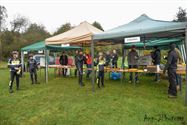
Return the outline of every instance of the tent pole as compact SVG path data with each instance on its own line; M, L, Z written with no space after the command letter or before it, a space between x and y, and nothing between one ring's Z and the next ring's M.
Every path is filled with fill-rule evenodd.
M184 59L185 60L186 60L186 56L185 52L186 54L185 45L185 40L184 43L182 46L183 53Z
M91 46L91 50L92 64L92 89L93 93L95 90L94 90L95 76L94 63L94 42L93 37L92 35Z
M179 49L182 55L182 59L185 60L184 57L184 53L182 47L182 45L179 45Z
M187 106L187 58L186 59L185 62L186 60L186 78L185 83L186 81L186 86L185 99L185 106ZM187 26L186 24L185 33L185 43L184 41L185 48L185 52L187 51ZM187 57L187 53L186 53L185 53L186 55L186 57Z
M124 69L125 54L124 45L123 43L122 46L122 63L121 68ZM124 74L122 71L121 84L123 82Z
M21 51L21 58L22 70L22 76L24 73L24 53L25 52Z
M48 83L48 54L47 49L43 50L45 51L45 83Z

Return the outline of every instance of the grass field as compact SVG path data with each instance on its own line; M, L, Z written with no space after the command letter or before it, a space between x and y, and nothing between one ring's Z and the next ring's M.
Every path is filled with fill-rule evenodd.
M140 78L140 83L135 86L126 82L122 83L119 81L105 80L105 88L99 89L96 87L94 94L91 90L91 81L85 80L86 87L80 87L77 83L77 78L61 78L57 77L55 78L53 74L50 74L49 83L45 84L44 81L43 74L38 72L39 79L42 84L32 85L30 83L28 72L21 80L21 91L15 91L15 83L14 86L14 93L9 95L8 91L9 73L8 69L0 69L0 125L187 125L187 107L184 107L184 86L183 89L183 94L179 95L177 99L169 99L167 96L167 86L168 82L163 80L159 84L152 82L152 77L145 76Z

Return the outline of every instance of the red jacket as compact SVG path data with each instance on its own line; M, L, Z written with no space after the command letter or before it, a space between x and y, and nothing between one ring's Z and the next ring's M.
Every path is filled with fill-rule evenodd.
M92 59L90 55L88 54L86 54L86 64L92 64Z

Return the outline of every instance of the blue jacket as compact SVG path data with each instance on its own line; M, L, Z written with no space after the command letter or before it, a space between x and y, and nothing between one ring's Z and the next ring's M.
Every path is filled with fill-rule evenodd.
M27 68L28 66L29 71L34 70L35 70L39 67L37 67L37 63L35 59L29 59L27 63Z

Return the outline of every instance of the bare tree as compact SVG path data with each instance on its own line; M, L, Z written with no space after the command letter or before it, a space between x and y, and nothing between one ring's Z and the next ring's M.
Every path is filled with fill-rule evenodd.
M8 17L6 8L5 7L0 5L0 33L3 29L3 26L7 17Z
M13 19L14 20L10 22L11 26L11 30L14 32L24 32L26 30L29 25L29 19L25 17L20 15L15 15L17 16Z
M3 31L3 26L5 22L7 17L8 17L6 8L5 7L0 5L0 61L2 61L2 47L1 34L2 29Z

